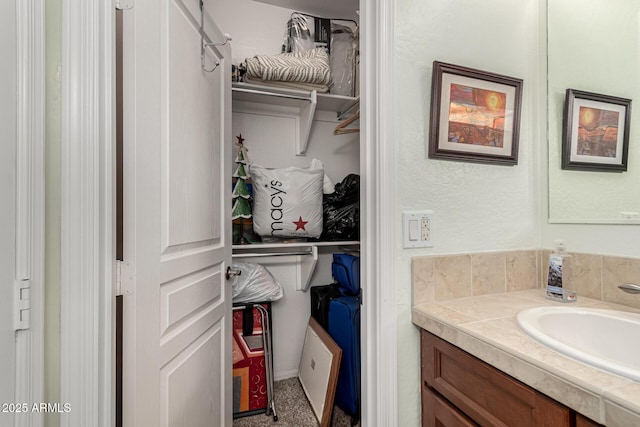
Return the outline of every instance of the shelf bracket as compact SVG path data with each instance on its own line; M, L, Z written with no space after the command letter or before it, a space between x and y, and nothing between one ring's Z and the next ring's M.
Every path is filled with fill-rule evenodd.
M347 116L353 113L354 109L356 109L357 106L359 111L360 102L358 97L352 104L342 111L338 111L336 114L337 116L337 120L340 121L344 120Z
M307 149L317 103L317 93L314 89L310 94L309 102L301 107L300 114L300 121L298 125L299 129L298 130L299 134L296 143L296 155L301 156L305 155Z
M309 287L311 282L311 278L315 270L318 259L318 246L311 246L311 252L309 255L301 256L297 265L297 271L298 277L296 290L301 291L307 291Z

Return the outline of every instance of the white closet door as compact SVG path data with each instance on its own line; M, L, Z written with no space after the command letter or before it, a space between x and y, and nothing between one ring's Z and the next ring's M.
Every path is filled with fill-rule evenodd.
M16 5L14 1L2 1L0 5L0 55L3 59L3 64L0 68L0 136L2 153L0 159L0 327L0 427L14 426L16 361L15 357L16 351L13 315L14 282L16 271L16 148L17 141L16 126L16 110L17 106L16 83L17 60L16 55Z
M132 9L123 12L124 155L124 261L123 273L124 317L123 413L125 427L153 426L190 427L231 425L231 284L225 280L225 270L230 264L231 159L230 108L230 46L207 48L205 67L210 69L219 64L212 73L202 70L200 52L200 9L198 0L136 0ZM207 37L217 41L222 38L214 23L210 3L205 1L205 30Z

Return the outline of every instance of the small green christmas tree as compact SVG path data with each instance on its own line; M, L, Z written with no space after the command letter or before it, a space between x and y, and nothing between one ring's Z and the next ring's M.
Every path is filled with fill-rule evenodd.
M245 220L249 220L247 224L252 225L252 218L251 195L246 182L251 179L246 171L245 166L249 164L247 149L243 144L244 139L241 134L237 137L238 154L235 160L237 167L233 175L233 179L235 182L232 195L233 199L232 216L234 227L234 239L234 243L244 244L253 243L255 239L251 232L252 230L248 232L245 231Z

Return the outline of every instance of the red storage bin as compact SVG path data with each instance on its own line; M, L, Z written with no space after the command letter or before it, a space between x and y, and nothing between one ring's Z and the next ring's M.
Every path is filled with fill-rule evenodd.
M270 318L271 312L271 302L251 304L239 304L233 306L233 331L232 335L233 363L233 417L235 418L262 413L269 413L273 411L275 420L275 409L273 403L273 370L271 350Z

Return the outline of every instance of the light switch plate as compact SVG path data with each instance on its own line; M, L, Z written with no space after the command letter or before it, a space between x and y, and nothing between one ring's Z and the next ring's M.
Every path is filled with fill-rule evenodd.
M422 211L403 211L403 236L404 248L434 247L434 242L433 234L434 226L434 220L433 222L434 211L430 210L426 210Z

